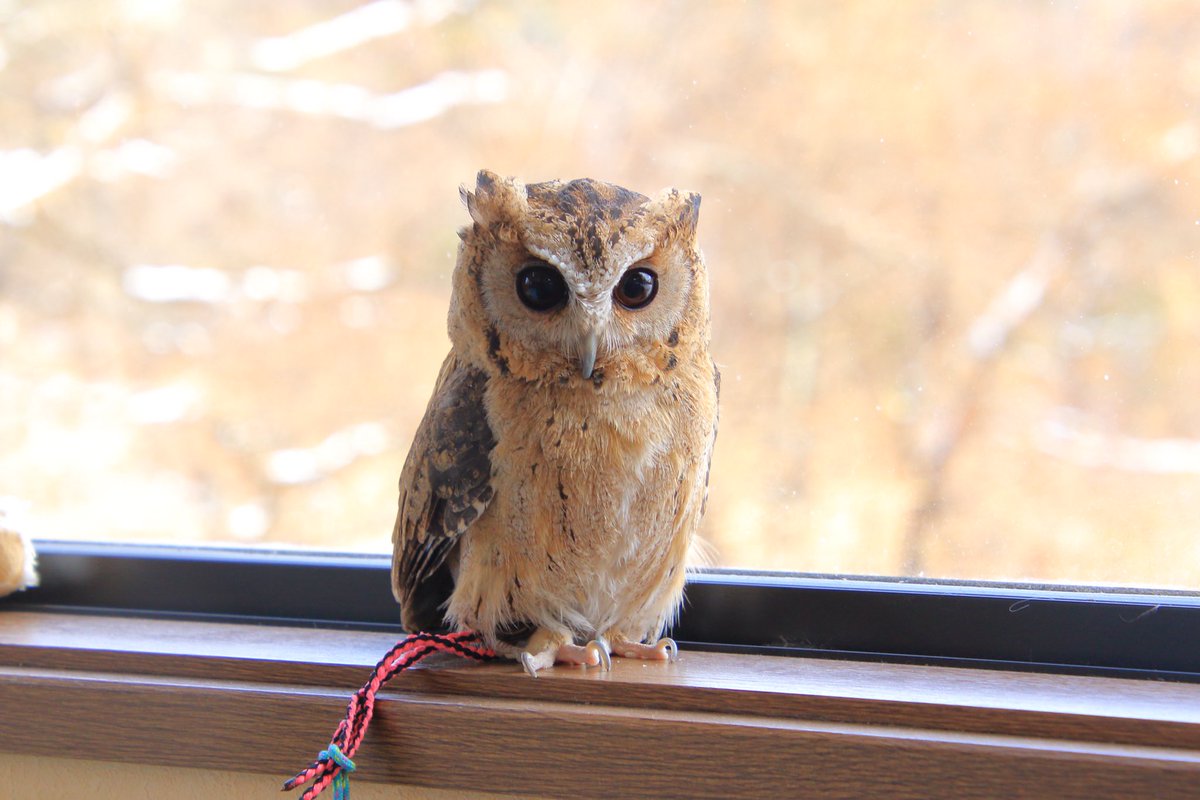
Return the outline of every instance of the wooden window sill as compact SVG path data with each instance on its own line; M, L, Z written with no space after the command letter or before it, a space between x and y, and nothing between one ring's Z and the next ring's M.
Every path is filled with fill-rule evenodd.
M478 665L446 659L399 676L386 689L358 760L357 780L543 796L976 798L997 797L1200 797L1200 685L874 663L685 652L676 664L615 661L612 673L558 667L534 681L511 663ZM178 766L208 766L288 776L308 762L333 732L347 701L394 639L386 633L2 610L0 614L0 748L8 752Z

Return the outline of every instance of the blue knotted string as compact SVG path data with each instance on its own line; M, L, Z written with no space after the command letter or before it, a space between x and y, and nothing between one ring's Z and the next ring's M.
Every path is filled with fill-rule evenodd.
M326 750L319 752L319 759L329 759L342 768L334 777L332 782L333 800L349 800L349 774L357 769L355 763L346 756L336 744L331 743Z

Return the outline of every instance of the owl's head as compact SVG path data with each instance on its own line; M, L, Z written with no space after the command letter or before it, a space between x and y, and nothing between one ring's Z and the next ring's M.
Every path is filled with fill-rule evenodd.
M450 315L450 334L455 346L491 370L535 381L589 382L598 387L608 378L652 382L673 368L695 348L708 346L708 294L705 267L695 240L700 196L666 189L653 199L614 185L588 179L527 184L481 170L474 191L460 190L473 223L463 229Z

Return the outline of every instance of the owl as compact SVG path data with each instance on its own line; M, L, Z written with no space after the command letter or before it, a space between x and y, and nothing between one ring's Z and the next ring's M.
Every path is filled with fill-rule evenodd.
M525 184L481 170L474 191L459 190L472 222L462 230L449 311L451 347L401 473L391 578L406 630L475 630L501 655L518 660L531 675L556 663L610 667L610 656L664 660L678 653L674 642L661 636L677 615L685 587L685 562L706 505L709 467L716 433L719 374L711 357L708 274L695 238L700 196L667 189L653 199L615 185L588 179Z

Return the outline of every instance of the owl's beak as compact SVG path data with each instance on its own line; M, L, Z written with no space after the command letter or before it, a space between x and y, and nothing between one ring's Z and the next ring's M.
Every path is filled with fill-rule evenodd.
M581 376L586 380L591 378L593 373L597 353L598 343L598 336L597 331L593 330L588 332L581 342L580 347L580 357L579 364Z

